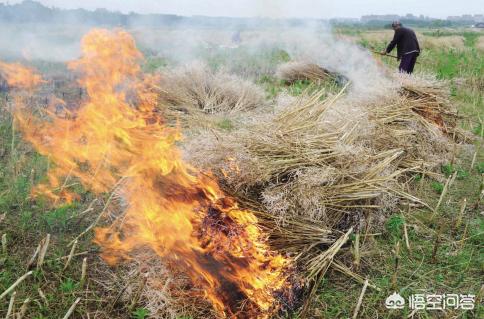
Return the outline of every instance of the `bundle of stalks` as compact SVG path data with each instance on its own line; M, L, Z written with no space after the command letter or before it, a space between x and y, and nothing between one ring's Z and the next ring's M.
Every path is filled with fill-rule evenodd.
M380 105L375 105L369 106L369 116L371 121L375 123L375 131L379 134L374 134L374 138L368 141L373 149L382 151L389 148L398 148L404 151L403 155L400 159L398 166L403 169L421 173L427 172L431 173L432 169L437 166L446 159L450 151L451 145L448 139L436 124L414 111L415 106L417 102L400 97L395 97Z
M263 207L260 207L255 213L258 219L258 224L264 229L265 233L269 234L269 239L271 246L279 251L284 251L292 256L296 259L307 254L308 251L315 249L321 249L327 247L336 241L335 233L320 222L305 218L293 219L289 219L282 221L275 215L262 211Z
M454 117L443 95L421 90L427 94L424 100L398 94L390 89L385 96L354 106L355 101L344 97L345 87L339 94L323 99L324 92L303 95L290 103L280 111L261 119L262 124L249 124L244 128L219 137L216 141L202 134L203 141L196 139L189 146L192 161L197 165L212 170L226 186L237 194L262 202L264 210L275 216L281 223L303 217L311 221L318 221L325 229L333 231L345 231L351 227L365 227L370 213L389 211L402 200L425 205L421 200L403 191L401 184L406 181L409 171L432 175L433 170L447 158L452 143L436 123L416 111L433 105L450 117ZM293 251L301 249L295 244ZM435 101L430 105L430 97ZM419 88L414 86L413 92Z
M325 81L336 78L335 74L325 69L314 63L299 61L290 61L292 62L285 63L279 66L276 72L276 77L281 80L289 84L302 80L306 80L318 82Z
M225 189L238 199L240 203L254 209L259 220L259 225L268 231L269 241L274 248L292 257L301 276L309 289L309 300L313 295L316 287L334 261L335 257L345 245L352 231L369 230L401 202L425 205L420 199L404 191L410 173L423 173L427 176L439 176L434 171L449 155L452 143L448 135L436 122L417 111L431 106L449 116L448 124L455 120L455 116L446 100L444 92L432 92L415 84L411 92L425 93L423 98L399 94L399 90L389 88L378 98L361 102L345 94L346 86L339 94L327 96L326 92L307 93L276 108L275 112L246 122L246 126L216 137L202 134L187 144L191 161L197 166L211 170L222 182ZM334 268L358 281L364 278L339 265Z
M202 113L209 114L251 110L265 104L264 93L259 87L249 81L221 71L215 72L205 65L201 64L194 64L189 66L167 72L162 75L160 103L164 108L168 107L168 117L176 116L180 117L188 115L196 115Z
M203 291L194 288L190 279L176 267L172 267L159 259L155 252L143 251L137 260L116 269L105 267L99 267L101 272L97 277L103 279L100 283L109 294L109 304L107 308L108 313L114 311L121 304L125 305L126 309L120 309L121 312L131 312L138 307L142 307L148 310L150 314L150 318L159 319L190 317L191 318L219 318L218 314L214 311L210 303L203 298Z
M446 134L451 134L456 130L458 116L456 111L452 106L449 100L449 94L448 89L442 84L444 83L422 78L410 78L403 76L403 80L400 92L400 94L407 99L413 111L421 116L429 122L435 125Z
M237 162L238 170L226 172L221 177L229 187L263 202L266 210L284 220L290 216L304 216L310 219L322 221L325 226L331 229L345 230L352 224L350 211L359 215L367 209L374 210L382 207L376 200L386 194L391 193L397 196L411 198L406 194L396 190L396 180L402 173L397 164L404 152L399 148L391 148L377 152L367 146L355 144L361 137L358 121L350 121L336 128L322 125L322 121L328 110L342 97L342 92L325 100L321 100L322 92L301 98L292 105L263 124L256 124L248 128L225 137L216 144L222 144L220 148L200 150L191 153L201 155L203 159L197 157L198 164L215 168L227 169L227 156ZM218 158L216 154L220 151L224 152ZM248 171L253 173L242 173Z
M364 106L367 111L369 121L373 124L373 133L365 137L366 144L376 151L384 151L392 148L400 149L404 152L398 163L398 168L420 173L425 173L431 176L439 176L432 171L449 158L453 143L450 138L457 140L463 136L468 139L457 126L458 115L455 109L449 101L449 93L444 83L428 77L407 76L399 74L397 94L391 92Z

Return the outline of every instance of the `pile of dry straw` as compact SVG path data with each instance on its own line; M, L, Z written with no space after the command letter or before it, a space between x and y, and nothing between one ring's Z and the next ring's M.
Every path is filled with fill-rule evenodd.
M451 144L449 138L456 129L456 116L446 98L446 94L441 84L424 79L408 79L402 77L398 86L384 89L380 97L361 102L345 95L346 87L337 95L326 97L324 91L308 94L281 102L276 106L274 112L251 116L244 128L221 135L203 134L187 147L192 161L197 165L213 172L234 192L262 203L266 211L284 221L297 216L303 216L323 223L330 229L345 230L356 221L365 220L368 212L391 210L402 199L421 202L401 189L401 185L411 173L430 171L447 158Z
M184 145L188 159L196 166L213 173L229 193L237 197L243 205L258 211L261 227L266 228L272 246L294 257L307 282L316 283L323 275L330 265L345 270L356 279L360 278L339 263L333 263L334 256L347 240L351 232L365 232L373 225L378 225L385 214L403 202L426 205L407 191L406 183L418 172L433 176L436 167L448 158L456 132L457 116L447 99L448 95L444 84L424 78L396 76L389 80L393 85L383 89L379 96L363 100L354 97L350 94L351 84L347 84L338 94L329 94L323 90L294 97L282 94L269 111L261 89L248 82L227 74L210 72L206 67L197 66L165 74L162 83L162 104L193 129L189 134L191 138ZM202 314L205 305L186 301L191 299L177 288L183 279L161 270L150 275L143 295L152 314L161 318ZM231 131L201 130L192 114L215 114L221 111L246 120ZM278 76L289 81L303 78L320 80L328 75L324 69L296 62L281 68Z
M246 111L252 110L265 104L265 96L263 90L256 85L235 75L226 72L222 70L215 72L203 63L197 63L166 72L162 75L161 82L160 106L165 110L165 116L171 119L184 119L191 118L195 121L210 121L206 114L214 115L223 113L223 114Z
M293 83L297 81L303 80L316 81L314 82L326 81L335 77L335 74L324 68L316 64L307 62L299 61L290 61L292 62L285 63L281 65L277 68L276 75L277 78L286 82L287 83Z

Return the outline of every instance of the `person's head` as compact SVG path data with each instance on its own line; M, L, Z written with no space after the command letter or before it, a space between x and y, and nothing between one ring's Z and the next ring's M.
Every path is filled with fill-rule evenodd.
M395 30L399 29L401 26L402 28L402 26L401 22L397 20L398 21L393 21L392 24L392 28Z

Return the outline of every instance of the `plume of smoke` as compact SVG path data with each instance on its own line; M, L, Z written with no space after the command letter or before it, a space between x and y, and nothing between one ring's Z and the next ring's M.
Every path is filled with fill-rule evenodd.
M88 27L79 24L69 25L57 25L39 24L1 24L2 31L0 34L0 56L4 59L10 59L41 60L53 62L65 62L74 59L79 56L80 48L79 44L82 35L88 31Z
M330 24L320 20L302 19L282 19L291 16L290 8L283 3L273 0L260 2L253 10L254 14L263 18L237 19L196 17L168 27L154 27L142 19L130 21L128 31L132 32L138 44L148 55L166 58L172 64L186 64L198 60L203 60L212 66L218 63L233 64L224 66L227 70L236 72L241 75L258 77L262 74L274 75L276 65L269 65L275 62L267 59L266 65L252 62L271 50L284 49L293 60L315 63L325 68L345 76L352 80L352 93L367 96L378 94L381 89L389 84L382 71L368 52L354 44L337 38L333 35ZM4 25L0 38L0 56L10 58L22 57L31 60L36 59L61 62L74 59L79 55L79 40L89 27L83 26L79 17L73 16L71 26L63 24ZM233 41L236 33L240 34L240 41ZM225 55L225 61L220 62L220 55ZM199 24L193 21L205 21Z

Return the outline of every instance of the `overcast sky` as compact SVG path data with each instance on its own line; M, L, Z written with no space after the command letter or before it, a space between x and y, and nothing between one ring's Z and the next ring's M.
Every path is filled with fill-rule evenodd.
M439 18L444 18L450 15L473 14L484 14L484 0L402 0L398 1L386 0L260 0L121 0L37 0L48 6L53 6L61 8L84 8L88 9L105 8L124 12L155 13L166 13L182 15L193 15L250 17L255 16L327 18L336 17L357 17L368 14L396 14L403 15L410 13L418 15L422 14L428 16ZM1 2L16 3L21 1L10 0Z

